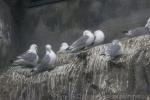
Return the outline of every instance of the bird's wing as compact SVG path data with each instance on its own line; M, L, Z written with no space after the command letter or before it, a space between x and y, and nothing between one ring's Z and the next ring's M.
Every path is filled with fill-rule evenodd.
M42 60L40 65L44 67L50 66L49 65L49 63L51 59L49 55L45 55L43 59Z
M85 46L86 45L86 41L89 37L85 35L86 36L82 36L77 40L69 47L73 48L81 48Z
M143 27L139 27L134 29L129 30L132 34L134 36L142 35L150 33L148 29L149 28Z
M42 72L47 71L51 69L52 69L52 67L49 62L50 62L51 59L49 55L45 55L42 60L40 64L34 69L31 71L35 74L37 74Z
M36 60L37 56L35 53L29 52L25 52L27 53L22 54L20 57L25 60L29 62L34 62Z
M113 57L117 56L119 53L121 47L118 45L111 45L109 48L109 55Z
M21 55L17 56L17 59L22 59L22 56L23 56L27 53L29 52L27 51L21 54Z

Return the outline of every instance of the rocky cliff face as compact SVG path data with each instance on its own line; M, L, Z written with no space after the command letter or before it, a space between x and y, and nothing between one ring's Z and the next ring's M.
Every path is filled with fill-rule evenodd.
M149 93L150 84L149 71L150 71L149 67L150 55L149 49L150 43L150 36L149 35L145 36L142 36L122 41L123 47L123 55L112 61L109 56L105 56L100 54L106 49L106 45L98 46L88 50L84 55L82 54L76 55L78 54L69 54L60 55L61 57L57 60L63 65L58 66L53 70L49 72L48 71L34 76L29 77L30 73L30 69L24 69L20 67L22 66L14 67L10 68L7 72L0 76L0 85L1 83L0 91L1 89L0 96L0 100L101 100L120 99L135 100L139 99L142 100L146 100L147 96L150 92ZM68 57L72 58L67 65L63 63Z
M137 99L141 100L150 99L146 96L150 93L150 71L149 66L150 50L150 36L147 35L122 41L124 50L124 54L120 57L112 62L111 64L108 56L102 56L101 52L105 51L106 44L89 49L84 56L82 54L78 55L74 54L65 54L59 55L58 64L54 70L29 77L31 69L23 69L21 66L9 68L7 72L1 73L0 80L0 100L98 100L107 99L105 100L116 99L124 99L130 100ZM83 29L89 29L93 30L98 29L102 29L106 35L106 42L113 40L111 39L122 37L120 33L122 31L139 26L144 25L149 17L150 4L150 0L106 0L71 0L51 5L40 6L33 8L25 8L21 7L22 2L18 0L0 0L0 67L4 70L8 60L13 52L13 51L16 46L17 51L23 52L28 47L30 43L37 43L42 49L45 44L49 43L53 45L54 49L57 49L61 41L73 42L80 34L81 36Z
M12 50L13 45L12 43L13 39L13 35L11 34L14 32L14 28L13 21L14 23L9 6L4 2L1 0L0 1L0 69L2 66L4 70L4 64L5 66L8 62L7 63L8 59L9 57L10 59L12 52L13 54L13 48Z

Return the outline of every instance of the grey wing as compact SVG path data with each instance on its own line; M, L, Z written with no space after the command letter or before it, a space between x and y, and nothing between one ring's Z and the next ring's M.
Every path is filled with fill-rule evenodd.
M85 36L80 37L80 38L73 43L70 47L75 48L81 48L85 46L86 45L86 41L89 37L85 35Z
M49 63L51 59L49 56L50 55L45 55L38 67L34 70L32 71L36 74L37 73L39 73L50 70L51 69L53 68L49 65ZM51 68L50 69L50 67L51 67Z
M49 63L51 59L49 55L45 55L41 62L41 66L45 67L49 66Z
M110 45L109 49L108 50L108 54L112 57L114 57L120 54L119 53L121 47L118 45Z
M25 60L30 62L34 62L36 60L37 56L35 53L26 53L20 56L20 57Z
M150 33L149 32L148 28L144 27L138 27L138 28L130 30L128 31L131 31L132 35L130 36L135 36L142 35Z
M27 51L22 54L16 57L19 59L21 58L22 60L22 56L23 56L27 53L29 53Z

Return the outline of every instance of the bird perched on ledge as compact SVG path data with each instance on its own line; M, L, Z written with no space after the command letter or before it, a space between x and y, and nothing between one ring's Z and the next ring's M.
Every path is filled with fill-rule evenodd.
M54 67L54 66L56 59L56 55L54 51L52 50L52 46L48 44L44 47L46 48L46 52L45 55L38 66L31 71L31 72L35 73L33 74L40 73L46 71L52 70Z
M35 67L37 65L39 58L37 54L37 52L38 48L37 50L38 46L36 44L32 44L28 50L26 52L19 56L17 58L15 61L14 60L12 65L14 66L18 66L31 67Z
M61 43L61 47L60 47L58 52L56 53L63 53L67 52L67 48L70 46L65 42L62 42L64 43Z
M124 34L129 37L133 37L141 35L150 34L150 17L147 21L146 25L142 27L138 27L134 29L130 29L129 31L125 31L122 33L126 33Z
M113 40L112 43L108 44L106 51L106 55L111 57L113 59L121 55L122 55L122 45L120 41L118 40Z
M83 33L83 35L78 39L74 42L73 41L72 46L71 44L67 50L73 52L84 49L84 48L89 46L93 43L94 39L94 36L91 31L87 30L86 29Z

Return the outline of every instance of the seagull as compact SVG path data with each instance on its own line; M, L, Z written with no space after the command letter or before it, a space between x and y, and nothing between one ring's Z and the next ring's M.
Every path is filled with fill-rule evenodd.
M111 57L113 59L121 55L122 55L122 45L120 41L118 40L113 40L112 43L108 44L106 51L106 55Z
M95 40L94 38L94 43L92 44L97 45L98 45L102 43L104 41L105 37L103 31L99 30L97 30L94 32L94 36Z
M146 25L142 27L138 27L134 29L130 29L129 31L125 32L127 31L122 32L125 33L126 36L130 37L141 36L139 35L149 34L150 32L150 17L147 21Z
M38 73L45 71L51 70L55 67L54 66L56 59L56 55L54 51L52 50L52 46L49 44L48 44L44 47L46 48L46 52L45 55L41 61L41 62L38 67L37 67L32 70L31 71L31 72Z
M91 31L87 30L86 29L83 33L83 35L78 39L74 42L73 41L72 46L71 44L67 50L71 51L72 52L83 49L84 48L89 46L93 43L94 39L94 36Z
M62 42L64 43L61 43L61 46L58 52L56 53L65 53L67 49L69 46L66 42Z
M32 67L30 66L35 67L37 65L39 58L37 54L37 47L39 47L35 44L31 44L33 45L30 45L30 47L26 52L19 56L17 58L13 63L12 65L16 66L20 65L21 66L27 67L28 66Z

